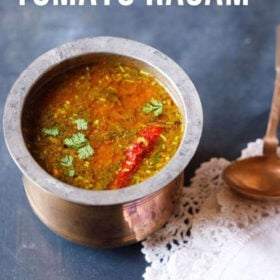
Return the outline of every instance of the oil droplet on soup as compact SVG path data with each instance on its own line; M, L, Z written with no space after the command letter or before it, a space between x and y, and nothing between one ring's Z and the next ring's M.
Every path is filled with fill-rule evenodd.
M75 68L55 77L40 88L31 103L32 109L26 110L23 122L23 130L27 146L35 159L46 171L56 178L74 186L87 189L100 190L122 188L142 181L155 174L167 164L175 153L181 140L183 128L182 119L178 108L164 88L154 77L142 69L123 63L119 63L103 59L96 63L86 66Z

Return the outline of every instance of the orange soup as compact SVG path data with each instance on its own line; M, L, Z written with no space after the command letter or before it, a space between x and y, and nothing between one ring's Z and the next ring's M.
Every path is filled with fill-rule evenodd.
M176 151L181 140L183 128L181 115L176 105L164 88L152 75L141 69L124 63L118 63L105 58L98 62L85 66L81 66L57 76L40 88L32 105L32 110L27 111L23 123L23 130L28 149L39 164L49 173L56 178L74 186L87 189L100 190L122 188L142 181L155 174L167 164Z

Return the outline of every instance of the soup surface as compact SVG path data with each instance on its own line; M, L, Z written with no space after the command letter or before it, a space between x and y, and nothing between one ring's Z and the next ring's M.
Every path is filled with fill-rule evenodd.
M140 182L153 175L166 165L177 150L181 139L183 128L180 112L175 104L161 84L151 75L144 71L133 66L117 62L105 58L93 64L76 68L57 76L40 88L36 98L32 99L32 110L26 110L23 123L23 130L27 146L35 159L48 173L65 182L80 188L99 190L122 188Z

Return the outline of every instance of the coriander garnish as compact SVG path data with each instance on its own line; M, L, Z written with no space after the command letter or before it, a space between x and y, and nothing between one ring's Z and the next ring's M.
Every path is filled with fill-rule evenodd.
M77 119L72 122L77 125L77 129L80 130L87 130L88 128L88 124L86 120L84 119Z
M87 145L83 147L78 150L78 155L80 159L85 159L93 155L94 154L94 150L93 149L90 145L91 144L87 144Z
M60 161L60 164L65 167L67 167L70 169L66 170L65 175L70 176L68 177L73 177L75 176L75 172L73 164L73 157L69 155L64 156Z
M64 156L60 161L60 164L65 167L73 167L73 157L69 155Z
M65 175L69 176L70 177L74 177L75 175L75 170L73 169L69 169L71 170L67 170L65 173Z
M145 106L143 108L143 112L145 112L147 114L153 112L154 116L156 117L162 114L163 110L163 104L159 101L155 99L152 99L149 103L145 104Z
M64 139L64 144L67 146L76 150L78 150L78 155L80 159L85 159L93 155L94 153L94 151L89 142L83 133L76 133L78 134L73 134L71 138L68 138Z
M55 137L59 135L59 129L55 127L53 128L43 128L42 131L44 134Z
M82 133L75 133L77 134L73 134L71 138L67 138L63 140L65 141L63 142L65 145L74 149L78 149L82 147L86 144L87 144L87 140L84 134Z

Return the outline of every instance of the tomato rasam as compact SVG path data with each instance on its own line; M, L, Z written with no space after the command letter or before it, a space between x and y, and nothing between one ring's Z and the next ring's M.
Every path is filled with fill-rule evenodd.
M144 70L128 64L116 62L104 59L86 66L80 66L56 76L42 86L33 101L32 110L28 110L23 122L23 130L26 143L29 150L38 163L50 174L60 180L77 187L96 190L116 189L139 183L154 175L166 165L175 153L180 143L183 130L182 118L178 108L164 87L150 74Z

